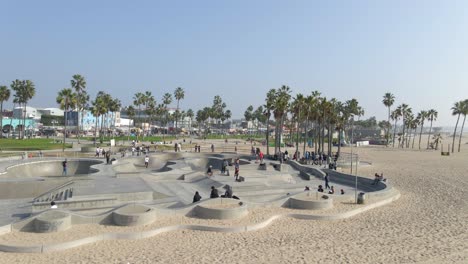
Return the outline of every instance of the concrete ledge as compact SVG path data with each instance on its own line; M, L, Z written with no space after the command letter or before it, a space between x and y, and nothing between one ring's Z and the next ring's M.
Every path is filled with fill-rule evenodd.
M328 209L333 207L333 199L329 196L325 194L316 194L305 193L289 198L287 202L287 206L290 208L297 209L317 210L324 209ZM326 199L322 197L324 197L329 197Z
M148 224L154 221L156 217L153 209L144 205L140 205L136 204L137 205L128 205L121 208L117 210L112 213L113 222L117 225L122 226L130 226L143 225Z
M71 217L68 213L60 211L47 211L34 219L34 230L39 233L46 233L62 231L66 230L71 228Z
M226 198L219 198L217 199L211 199L207 201L202 204L197 205L193 210L193 215L199 218L208 219L233 219L240 218L248 214L247 206L242 202L238 200L234 199ZM221 208L225 206L230 208ZM215 207L219 206L219 208Z

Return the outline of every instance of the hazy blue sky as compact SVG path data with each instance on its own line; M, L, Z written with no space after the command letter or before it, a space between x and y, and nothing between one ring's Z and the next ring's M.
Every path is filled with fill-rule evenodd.
M0 84L9 85L13 79L30 79L35 82L37 94L30 104L37 107L56 106L55 97L60 89L68 87L72 75L78 73L86 76L89 92L93 98L99 90L104 90L128 105L136 92L152 91L159 102L165 92L172 92L179 86L185 89L186 95L180 107L197 110L212 103L213 97L219 93L236 117L241 117L249 104L256 106L264 103L265 94L269 89L287 85L296 93L308 94L314 90L321 91L324 96L341 100L356 98L365 109L366 117L374 115L379 119L386 119L386 110L381 102L384 92L391 92L397 97L396 105L405 102L416 111L433 108L439 111L439 125L454 125L456 119L452 117L450 109L455 101L468 98L468 1L310 1L214 1L14 1L0 0Z

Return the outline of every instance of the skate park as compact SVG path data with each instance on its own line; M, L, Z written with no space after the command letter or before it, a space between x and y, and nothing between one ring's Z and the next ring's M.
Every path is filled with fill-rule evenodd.
M356 213L322 215L339 204L354 201L356 193L365 193L366 202L360 200L368 209L390 202L399 197L399 192L387 183L371 184L373 180L346 174L327 169L322 166L301 164L295 161L280 161L265 159L262 164L251 156L232 152L216 153L198 153L188 152L152 152L148 154L149 164L145 167L143 154L138 156L129 154L124 157L115 154L115 160L108 164L101 158L68 158L69 169L66 175L62 175L61 158L38 158L1 162L0 171L0 182L2 215L0 217L1 234L6 234L10 232L35 232L40 233L59 232L71 229L74 225L89 224L123 226L148 225L160 216L177 215L191 218L228 220L244 218L259 208L288 208L298 212L280 217L297 217L301 219L328 220L350 217ZM220 195L224 193L226 186L230 186L239 200L227 198L210 199L211 185L218 189ZM330 183L337 191L333 194L317 192L317 186L324 185L324 173L329 173ZM245 180L241 182L235 181L233 161L239 159L240 174ZM39 249L10 248L6 245L0 245L0 250L6 251L29 252ZM191 203L195 192L199 192L202 198L199 202ZM229 164L226 173L221 173L221 167L225 159ZM216 231L227 232L234 230L205 226L207 230L211 228ZM206 172L211 165L214 175L208 176ZM57 205L58 209L49 209L52 201ZM267 225L273 220L271 219L262 224ZM178 228L201 228L187 226ZM354 189L357 179L358 189ZM310 191L305 191L305 186L309 187ZM344 190L344 195L340 194L339 190ZM316 216L312 212L322 212ZM46 252L42 244L41 252ZM251 228L244 227L244 231Z

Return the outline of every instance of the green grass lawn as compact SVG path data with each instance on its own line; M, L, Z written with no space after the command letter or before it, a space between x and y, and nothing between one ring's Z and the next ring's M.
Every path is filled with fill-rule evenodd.
M22 151L43 150L47 150L62 149L62 145L61 140L57 141L54 139L47 139L43 138L33 139L16 139L0 138L0 149L3 151ZM71 148L73 144L66 144L64 148Z

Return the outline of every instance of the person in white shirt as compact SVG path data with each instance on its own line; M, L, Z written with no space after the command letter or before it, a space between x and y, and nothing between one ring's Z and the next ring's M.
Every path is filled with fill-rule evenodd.
M146 155L144 161L145 163L145 167L148 168L149 163L149 159L148 155Z

